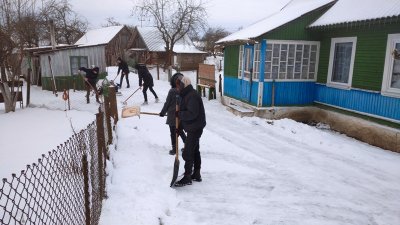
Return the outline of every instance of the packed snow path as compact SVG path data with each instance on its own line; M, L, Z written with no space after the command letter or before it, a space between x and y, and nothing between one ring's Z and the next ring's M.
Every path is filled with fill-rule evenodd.
M202 171L203 182L179 188L170 188L174 161L174 156L167 155L170 148L169 129L165 122L165 117L142 115L140 119L136 117L121 119L118 124L115 150L111 150L111 161L108 165L107 192L108 198L104 203L101 219L101 225L136 225L140 224L153 225L199 225L213 224L224 225L242 224L319 225L358 225L362 224L381 225L400 225L400 154L380 149L330 131L322 130L286 119L272 122L258 118L240 118L230 113L216 100L210 101L204 100L208 122L201 139ZM158 82L155 89L163 101L168 91L167 82ZM142 111L157 112L161 110L163 103L152 103L142 107ZM140 92L132 101L138 104L144 100ZM180 174L182 174L184 161L180 158ZM149 93L149 102L155 101Z

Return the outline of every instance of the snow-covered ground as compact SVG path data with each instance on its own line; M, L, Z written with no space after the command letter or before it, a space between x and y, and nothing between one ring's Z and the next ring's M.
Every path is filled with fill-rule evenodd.
M400 154L383 150L330 131L320 129L286 119L273 121L257 118L240 118L230 113L219 103L220 99L209 101L203 97L206 111L207 125L200 141L202 158L202 172L203 182L180 188L170 188L174 162L174 157L167 154L170 149L169 129L165 122L166 118L146 114L140 117L120 118L116 131L116 149L111 151L111 160L108 164L107 191L108 198L104 201L100 224L105 225L160 225L175 224L196 225L223 224L308 225L396 225L400 224ZM4 114L0 107L0 172L0 176L9 177L10 172L18 172L27 164L34 162L39 156L66 140L72 133L69 117L77 129L81 129L94 119L97 103L85 104L83 92L71 93L77 95L73 111L64 112L64 101L57 100L51 93L35 90L31 101L36 108L23 109L11 114ZM155 80L155 90L163 102L154 104L154 97L148 91L149 105L141 106L141 111L160 112L170 87L163 72L160 80ZM131 87L127 90L125 80L121 91L124 96L118 96L118 107L121 112L122 103L138 86L137 74L130 74ZM18 131L25 140L5 145L13 136L2 137L8 131ZM140 105L143 101L142 93L138 92L128 101L128 105ZM110 78L114 78L116 72L115 68L110 68ZM193 81L195 72L185 72ZM180 174L182 174L184 161L180 158ZM11 124L11 118L19 122Z

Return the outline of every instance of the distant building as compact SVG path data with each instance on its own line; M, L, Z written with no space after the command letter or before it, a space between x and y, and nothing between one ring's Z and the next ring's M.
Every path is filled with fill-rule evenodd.
M164 65L166 61L166 46L164 41L159 31L154 27L135 27L133 37L134 37L132 47L129 51L131 57L137 62L141 62L145 61L146 64L154 64ZM201 51L197 49L189 37L186 35L175 44L173 50L174 54L173 59L173 64L178 67L182 70L194 70L198 68L198 64L203 62L206 55L206 52Z
M33 71L39 73L36 77L41 80L43 90L52 90L52 76L49 63L51 63L51 69L55 79L58 90L69 89L67 88L84 89L84 83L78 72L79 67L89 67L94 64L100 68L100 77L106 76L106 66L116 65L116 61L117 57L123 56L132 38L132 32L125 26L111 26L108 27L90 30L85 34L72 46L59 46L54 49L50 47L42 47L26 49L24 51L31 53L31 57L38 59L36 64L33 65Z

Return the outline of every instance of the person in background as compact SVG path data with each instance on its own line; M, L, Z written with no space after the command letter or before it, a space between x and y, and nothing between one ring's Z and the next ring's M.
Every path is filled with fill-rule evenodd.
M168 93L166 100L162 109L160 113L158 114L162 117L166 115L167 113L167 117L166 124L168 124L170 129L170 133L172 149L169 152L170 155L175 155L176 153L176 122L175 114L176 108L176 97L178 93L176 87L176 80L178 76L184 76L180 73L176 73L171 77L170 82L171 88ZM178 129L178 134L181 138L184 143L186 139L186 136L181 127L180 125Z
M84 71L86 74L84 80L85 80L86 94L86 98L88 105L90 102L90 93L92 89L96 94L96 102L100 103L98 91L96 85L98 77L99 71L99 67L97 67L94 65L91 66L93 67L89 69L84 67L80 67L79 70L80 71Z
M204 105L201 97L193 87L189 78L184 76L178 76L176 80L176 85L181 98L179 108L178 117L183 128L187 135L185 142L184 150L182 156L185 162L184 168L185 170L184 177L174 184L178 187L192 184L192 179L201 183L202 180L200 172L201 167L200 142L200 138L206 125L206 119Z
M127 89L128 88L130 87L128 74L130 73L129 68L126 62L119 57L117 59L118 66L118 70L117 75L121 72L120 83L118 84L119 88L122 88L122 85L124 76L125 76L127 85Z
M153 87L154 85L152 76L147 68L145 64L138 64L140 63L136 64L135 68L138 72L139 80L139 86L142 87L142 81L143 83L143 89L144 101L143 105L147 105L148 104L147 93L147 89L149 89L152 93L154 95L156 103L157 102L159 102L159 99L156 93L153 89Z

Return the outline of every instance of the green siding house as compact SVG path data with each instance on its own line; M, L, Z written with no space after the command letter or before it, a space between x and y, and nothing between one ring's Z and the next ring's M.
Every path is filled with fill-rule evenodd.
M218 41L225 49L224 92L225 96L259 107L322 105L382 119L400 124L400 59L394 55L400 51L400 2L391 0L376 1L372 0L339 0L335 1L311 0L294 0L278 12L248 27L230 35Z

